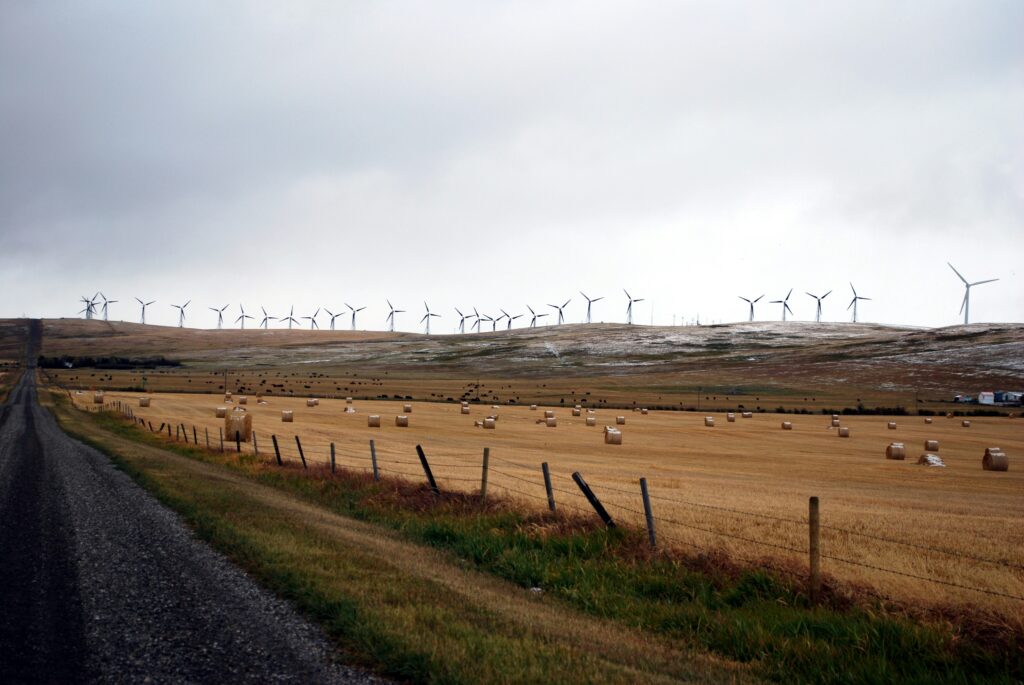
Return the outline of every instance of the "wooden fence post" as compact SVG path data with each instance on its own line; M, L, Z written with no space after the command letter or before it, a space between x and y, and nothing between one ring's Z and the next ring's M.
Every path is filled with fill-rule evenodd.
M375 447L375 442L372 438L369 442L370 446L372 468L374 481L376 482L380 480Z
M332 474L336 473L335 443L331 441L330 446L330 465Z
M224 449L224 432L223 428L219 428L220 450L222 454L225 450Z
M428 462L421 445L417 445L416 450L423 468L431 490L435 495L439 496L440 492L435 480Z
M555 512L556 508L548 463L543 461L542 465L542 469L549 509L551 512Z
M252 439L254 456L258 457L259 456L257 439L255 430L252 433Z
M277 464L282 467L283 464L282 459L276 435L272 434L272 441L275 453Z
M236 450L236 454L241 452L240 447L240 431L236 429L235 434Z
M489 463L489 447L485 447L483 451L482 471L481 480L481 503L486 503L488 479Z
M615 528L616 526L610 515L587 484L579 472L575 472L571 475L573 479L595 511L608 528Z
M193 428L193 432L194 444L198 446L197 430L196 429L195 424L191 427Z
M810 581L809 594L812 605L817 605L820 598L821 579L820 574L820 520L819 497L811 497L809 501L809 547Z
M205 434L206 447L209 451L210 448L210 444L209 433L208 427L204 428Z
M182 422L181 426L181 430L184 441L187 445L187 430L185 426Z
M646 522L650 545L653 549L657 547L655 526L646 478L640 478L640 484Z
M303 465L303 469L308 468L304 455L303 449L298 435L296 435L295 439L298 449L299 455Z

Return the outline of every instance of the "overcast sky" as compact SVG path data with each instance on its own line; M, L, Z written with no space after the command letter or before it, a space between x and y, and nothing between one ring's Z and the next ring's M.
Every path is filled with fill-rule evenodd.
M190 299L188 325L214 326L212 305L283 314L366 304L358 327L383 329L387 298L403 309L398 328L418 331L424 298L438 314L433 331L451 331L456 307L517 314L572 298L566 319L578 322L586 313L578 290L608 298L594 305L594 320L624 321L626 288L638 298L637 322L744 321L748 309L738 297L764 295L757 318L779 318L778 300L791 288L795 319L812 319L815 302L804 292L825 293L824 319L849 320L850 280L871 300L860 305L861 320L928 326L957 324L963 289L947 259L970 280L1002 279L972 291L972 321L1024 321L1024 2L916 2L443 2L32 2L0 1L0 316L76 316L79 297L101 291L113 300L111 319L138 320L137 296L153 301L149 322L172 324L177 314L169 305Z

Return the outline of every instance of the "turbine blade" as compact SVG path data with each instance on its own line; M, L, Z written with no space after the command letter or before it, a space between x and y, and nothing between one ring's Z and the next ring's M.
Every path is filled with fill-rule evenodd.
M987 279L989 280L985 280L969 284L972 286L972 287L978 285L994 282L1000 280L998 279Z
M960 274L960 272L955 269L951 263L947 262L949 266L964 283L966 285L968 284L967 280Z

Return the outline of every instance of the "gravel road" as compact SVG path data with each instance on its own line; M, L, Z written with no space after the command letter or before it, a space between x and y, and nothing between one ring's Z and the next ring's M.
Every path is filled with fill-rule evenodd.
M181 520L114 467L104 455L66 436L37 401L31 367L0 410L0 683L148 682L169 683L299 682L304 683L378 683L383 681L335 662L336 652L318 629L300 618L290 606L254 584L244 573L195 538Z

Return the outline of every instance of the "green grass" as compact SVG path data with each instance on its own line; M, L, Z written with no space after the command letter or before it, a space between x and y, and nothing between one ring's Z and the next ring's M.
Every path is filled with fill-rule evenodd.
M273 467L263 463L173 446L174 451L221 465L334 512L390 528L408 540L444 551L472 567L525 588L539 587L573 609L750 665L761 677L780 682L809 683L843 682L848 683L1013 683L1024 679L1024 663L1019 636L986 642L953 624L922 624L878 607L829 605L811 608L798 583L764 570L741 570L713 560L676 558L646 552L640 531L598 528L588 519L553 518L494 504L482 508L472 496L455 497L434 503L423 489L410 484L375 483L363 474L337 475ZM320 593L315 582L265 561L276 555L274 544L256 545L247 537L240 538L214 514L185 493L170 496L141 471L133 474L187 516L206 538L251 569L275 590L292 598L328 626L339 620L345 633L354 630L352 608ZM107 415L93 418L111 432L136 440L156 442L156 438ZM416 662L408 672L416 679L435 678L440 671L455 677L442 662ZM388 654L371 656L390 664L408 649L374 636ZM464 640L472 640L474 628L465 626Z

